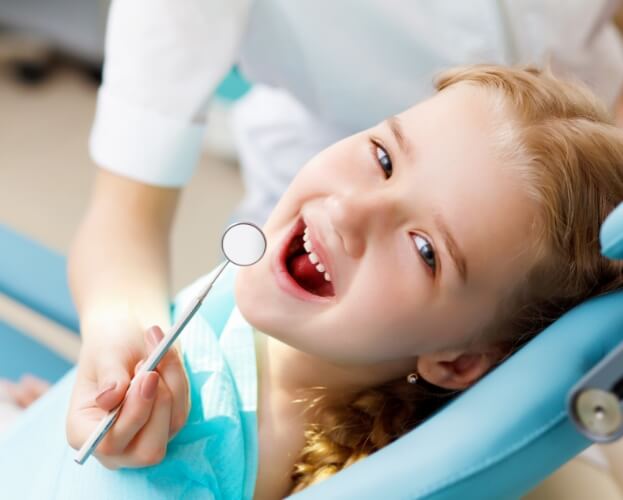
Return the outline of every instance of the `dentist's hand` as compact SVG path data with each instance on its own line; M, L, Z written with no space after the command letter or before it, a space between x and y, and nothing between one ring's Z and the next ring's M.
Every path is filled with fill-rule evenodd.
M96 449L95 456L106 467L112 469L120 467L141 467L157 464L164 458L169 440L179 431L186 421L189 410L189 392L188 381L178 349L173 347L163 358L155 371L141 374L133 383L117 420ZM105 415L122 401L129 386L131 378L164 335L159 327L152 327L143 334L138 327L121 329L116 327L114 334L108 324L106 335L93 335L85 339L81 350L76 380L67 419L67 435L69 443L74 449L79 449Z

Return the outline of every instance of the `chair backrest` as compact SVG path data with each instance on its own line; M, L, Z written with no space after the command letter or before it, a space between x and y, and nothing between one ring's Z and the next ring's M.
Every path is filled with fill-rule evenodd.
M297 500L321 498L396 499L493 499L516 498L529 490L591 443L578 433L569 418L566 407L566 397L571 387L609 352L623 341L623 291L618 291L586 302L571 310L473 387L423 424L385 448L328 479L293 496ZM623 257L623 203L611 216L602 230L602 246L609 257Z

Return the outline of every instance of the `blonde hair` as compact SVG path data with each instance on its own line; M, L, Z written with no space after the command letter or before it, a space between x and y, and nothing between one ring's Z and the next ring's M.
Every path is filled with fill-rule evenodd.
M454 69L441 75L436 84L438 92L456 85L474 85L492 92L493 104L501 105L505 124L498 134L498 147L503 164L515 170L542 212L535 249L541 253L527 278L500 307L496 318L482 336L504 345L509 354L550 324L566 311L588 298L623 287L623 265L601 257L599 245L599 229L607 214L623 200L623 132L614 125L607 110L583 85L559 80L549 72L530 68L509 68L479 65ZM294 493L337 472L395 440L427 418L456 394L421 382L411 386L402 378L361 392L345 405L322 408L316 422L305 432L306 442L292 475Z

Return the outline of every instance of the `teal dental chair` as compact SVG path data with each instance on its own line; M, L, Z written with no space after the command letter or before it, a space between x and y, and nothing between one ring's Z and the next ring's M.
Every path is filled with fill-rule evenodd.
M591 440L579 432L568 412L567 405L573 388L623 343L623 290L587 301L566 314L476 385L423 424L387 447L323 482L293 496L296 500L317 499L496 499L517 498L532 489L547 476L591 444ZM78 332L78 322L67 288L64 258L0 225L0 293L73 331ZM55 382L69 368L70 364L4 321L0 321L0 377L16 378L22 373L31 372ZM611 258L623 258L623 203L610 216L602 228L601 238L604 254ZM616 383L605 389L613 389L620 417L622 410L623 364L617 367ZM614 434L623 432L623 422Z

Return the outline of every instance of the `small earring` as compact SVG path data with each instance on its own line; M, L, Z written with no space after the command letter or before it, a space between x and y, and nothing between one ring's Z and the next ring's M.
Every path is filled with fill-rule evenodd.
M406 378L407 383L412 384L412 385L417 383L419 376L417 373L418 372L413 372L409 374L408 374Z

